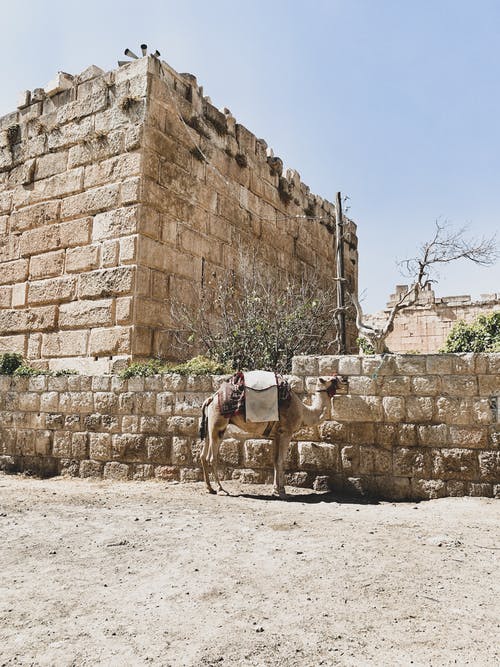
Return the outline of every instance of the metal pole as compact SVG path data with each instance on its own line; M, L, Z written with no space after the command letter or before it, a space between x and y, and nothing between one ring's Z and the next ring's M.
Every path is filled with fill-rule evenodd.
M344 250L343 221L341 193L337 191L335 208L336 214L336 266L337 288L337 308L344 308L345 304L344 291ZM340 354L346 354L346 336L345 313L342 309L338 314L340 347Z

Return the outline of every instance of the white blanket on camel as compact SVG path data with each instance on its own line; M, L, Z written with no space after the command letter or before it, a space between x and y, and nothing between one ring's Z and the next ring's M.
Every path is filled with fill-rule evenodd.
M255 370L257 371L244 372L246 417L246 421L253 422L279 421L278 398L278 389L276 375L274 372Z

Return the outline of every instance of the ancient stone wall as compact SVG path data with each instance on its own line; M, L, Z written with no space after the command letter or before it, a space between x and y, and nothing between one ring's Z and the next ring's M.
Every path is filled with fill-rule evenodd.
M31 360L51 359L53 368L64 366L79 367L78 358L100 359L102 363L93 365L97 373L109 356L130 354L133 337L133 301L136 273L133 250L137 237L137 214L141 168L140 131L146 108L145 97L147 81L142 71L127 72L120 70L107 75L93 66L75 78L60 76L47 93L41 89L26 93L17 112L0 119L1 154L0 197L0 351L18 351ZM138 98L132 109L127 108L126 101L131 94Z
M17 111L0 119L0 351L19 351L38 366L46 362L51 368L70 367L101 372L117 361L156 355L173 357L171 332L179 327L170 307L174 299L198 309L200 288L218 276L240 270L243 255L258 260L270 276L285 272L296 277L317 273L325 286L334 274L334 205L310 193L295 171L283 173L281 160L267 156L267 145L237 123L230 113L215 109L191 75L180 75L156 58L145 57L106 74L93 65L75 78L61 73L48 87L23 94ZM347 275L352 288L357 289L357 242L354 223L345 221L345 248ZM348 339L351 349L355 339L354 324L349 322Z
M293 387L308 400L318 376L337 371L349 377L348 394L335 396L332 412L320 425L297 432L286 460L288 484L310 486L326 477L333 490L392 499L413 499L457 495L500 496L500 354L450 355L363 357L297 357L294 361ZM8 470L32 470L49 475L62 474L119 479L201 480L198 431L201 403L218 385L221 378L168 375L124 380L114 376L87 376L12 378L0 375L0 466ZM236 432L224 440L220 453L222 477L265 483L272 482L272 443L268 439L249 439Z
M443 346L449 333L454 325L461 320L469 323L473 321L480 315L485 315L500 310L500 294L495 293L482 295L480 299L474 300L469 295L457 296L436 297L434 291L430 288L422 292L417 303L413 306L404 309L397 314L394 323L394 328L387 338L387 346L392 352L399 353L416 352L424 354L438 352ZM396 292L389 300L386 310L369 317L371 321L380 325L385 320L396 300L407 291L407 286L401 285L396 287Z

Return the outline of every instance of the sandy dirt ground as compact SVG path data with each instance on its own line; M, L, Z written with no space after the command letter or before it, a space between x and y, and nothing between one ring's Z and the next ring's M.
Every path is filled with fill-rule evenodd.
M500 665L500 502L491 499L453 498L419 503L364 503L297 489L286 503L270 497L270 487L226 483L231 496L208 496L201 484L123 483L54 478L47 480L0 475L0 665L154 665L191 666L444 665Z

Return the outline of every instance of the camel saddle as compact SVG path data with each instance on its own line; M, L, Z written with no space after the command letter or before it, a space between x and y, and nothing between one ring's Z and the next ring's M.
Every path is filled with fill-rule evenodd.
M287 381L273 372L263 371L251 371L246 373L238 372L227 381L222 384L218 392L218 402L221 415L229 417L239 414L245 415L246 422L273 422L279 420L279 405L290 400L290 388Z

